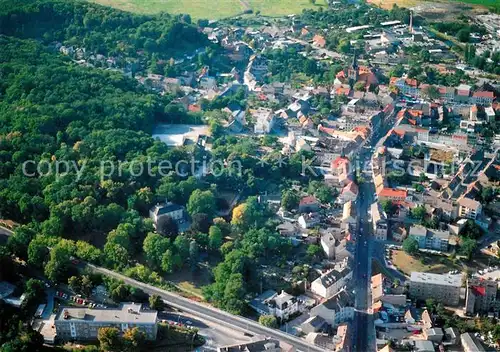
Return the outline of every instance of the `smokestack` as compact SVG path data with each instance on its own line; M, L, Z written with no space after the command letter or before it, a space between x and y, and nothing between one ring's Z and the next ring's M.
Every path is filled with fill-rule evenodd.
M413 33L413 13L410 9L410 17L409 30L412 35Z

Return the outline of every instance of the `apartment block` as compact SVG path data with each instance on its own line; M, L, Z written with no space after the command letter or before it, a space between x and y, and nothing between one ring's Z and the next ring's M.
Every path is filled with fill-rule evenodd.
M450 239L450 231L444 231L429 229L423 226L417 225L410 228L409 236L415 239L418 243L420 248L424 249L428 249L440 251L448 251Z
M145 333L147 340L155 340L157 333L157 311L151 310L143 310L141 304L129 303L122 303L119 308L114 309L92 309L85 307L61 307L55 319L56 337L66 341L70 340L83 341L97 340L99 328L110 327L116 328L122 332L136 327Z
M495 304L497 292L497 282L476 277L474 277L467 280L466 302L465 309L466 314L470 314L471 315L480 312L485 313L489 311L493 306Z
M436 274L417 272L411 272L410 287L409 293L412 298L421 300L425 300L431 298L446 305L456 306L459 302L460 296L460 290L462 283L462 275Z

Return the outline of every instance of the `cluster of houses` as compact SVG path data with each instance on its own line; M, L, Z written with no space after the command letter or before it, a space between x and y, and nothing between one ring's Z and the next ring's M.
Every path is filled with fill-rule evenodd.
M485 351L482 341L472 334L460 334L456 328L443 328L436 314L425 308L418 308L405 294L406 288L402 286L397 286L381 274L373 276L371 280L372 298L372 309L376 319L377 343L380 351L390 351L389 342L392 341L401 347L409 347L416 351L429 352L446 349L450 350ZM430 299L439 304L456 307L462 303L461 294L464 279L462 275L453 273L443 274L435 274L419 272L413 272L409 281L408 297L415 301L423 302ZM497 282L474 276L467 279L465 283L466 291L463 312L467 315L484 314L489 312L500 304L496 298L498 286Z

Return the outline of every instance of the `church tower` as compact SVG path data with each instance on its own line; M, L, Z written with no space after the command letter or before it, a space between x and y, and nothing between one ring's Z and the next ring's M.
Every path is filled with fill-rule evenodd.
M352 63L348 70L348 78L351 83L355 83L358 81L359 77L359 67L357 61L357 54L355 51Z

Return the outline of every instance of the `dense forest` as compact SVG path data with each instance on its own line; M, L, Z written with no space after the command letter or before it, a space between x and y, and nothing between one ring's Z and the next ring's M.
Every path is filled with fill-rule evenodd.
M111 8L76 0L1 0L0 5L0 30L2 34L24 38L34 38L42 40L46 43L57 42L84 47L89 51L104 55L133 57L137 55L139 51L143 51L148 55L156 54L160 57L170 58L178 51L184 52L198 47L207 44L207 38L199 33L196 27L191 25L191 20L189 16L179 16L175 17L164 13L152 16L138 15L116 10Z
M244 283L249 281L256 282L255 262L262 260L285 261L290 252L290 244L275 232L276 224L266 222L267 209L252 196L234 210L231 223L216 217L217 211L225 207L218 193L223 190L244 194L243 198L260 190L299 180L308 183L308 178L301 175L302 158L312 156L298 153L282 164L274 154L260 162L255 153L263 146L279 146L277 140L265 138L261 141L233 137L221 134L221 111L206 111L204 118L209 123L213 133L211 158L229 161L219 178L209 174L203 182L194 177L159 173L155 161L166 160L173 164L180 160L207 157L206 151L195 145L172 149L151 137L152 126L158 121L184 121L185 117L171 96L153 94L134 79L112 70L80 66L69 57L58 53L55 42L105 54L139 58L146 52L145 61L187 52L205 43L206 39L191 25L188 17L154 16L138 16L81 2L52 0L48 1L4 1L0 14L2 33L0 37L0 211L0 217L20 223L7 245L8 254L26 260L28 264L43 271L52 282L66 282L72 275L71 257L76 257L117 270L137 279L171 289L162 276L187 267L196 270L200 252L207 253L222 263L214 271L215 283L205 288L205 297L216 305L239 314L245 309L244 298L248 290L257 289ZM163 223L155 234L147 213L152 204L165 198L185 206L193 224L187 233L180 235L174 223ZM233 96L240 104L245 105L244 91ZM242 163L243 172L232 166L235 161ZM231 236L235 241L222 243L225 236ZM103 162L115 171L101 168Z

